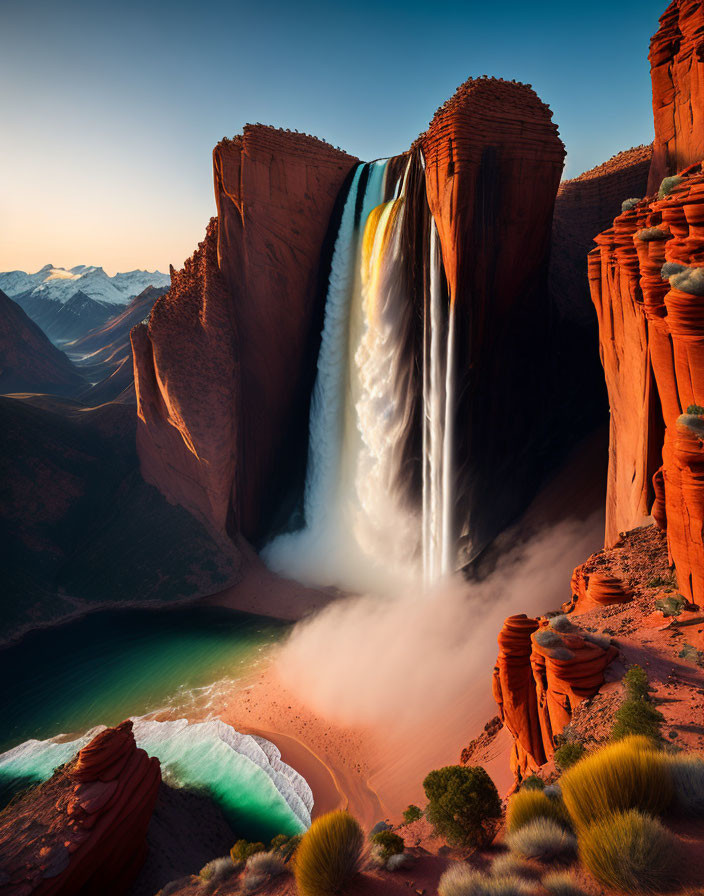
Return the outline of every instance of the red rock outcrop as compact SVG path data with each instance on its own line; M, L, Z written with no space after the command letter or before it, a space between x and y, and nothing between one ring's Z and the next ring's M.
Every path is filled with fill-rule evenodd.
M584 564L574 570L571 582L572 600L563 606L566 612L572 612L578 614L589 611L597 607L629 602L632 598L632 594L630 590L621 579L606 572L588 572Z
M596 239L599 248L590 253L590 284L599 316L601 348L612 413L612 422L607 509L606 545L615 542L619 531L636 525L652 505L659 524L667 527L670 555L676 566L681 592L696 603L704 599L704 425L698 411L687 415L689 406L704 404L704 314L697 286L661 277L662 264L670 261L694 269L704 266L704 176L698 164L682 172L682 180L663 198L653 197L615 218L614 227Z
M51 779L19 797L0 817L0 872L3 893L13 896L86 896L96 893L112 896L126 893L145 859L147 829L155 804L161 778L159 762L136 747L131 722L127 721L98 735L69 763L56 771Z
M651 40L649 56L651 68L653 106L655 129L654 154L648 185L648 193L654 193L665 176L673 174L704 158L704 8L699 0L673 0L660 19L660 27Z
M560 184L556 200L552 228L552 240L550 262L550 290L556 307L563 316L582 322L593 321L593 311L589 294L587 274L587 254L593 247L594 235L609 227L625 199L645 196L652 155L652 146L641 145L617 154L602 164Z
M67 396L74 396L86 386L85 380L63 352L54 346L38 326L34 323L17 303L0 290L0 394L23 392L36 392Z
M502 720L515 739L511 757L511 769L519 780L545 763L554 754L556 737L562 733L577 705L596 694L603 683L605 669L619 653L611 644L605 647L592 640L573 623L565 623L568 630L554 631L547 622L520 616L507 618L499 635L499 653L493 680L493 691Z
M550 439L545 434L546 383L550 382L549 320L551 315L547 284L547 273L552 215L565 152L550 110L527 85L489 78L469 79L438 111L418 143L425 158L425 188L429 207L437 226L450 299L455 315L457 389L458 399L455 418L458 498L456 512L462 562L468 562L530 500L525 490L539 482L535 446ZM515 448L515 432L521 432L522 449L519 458ZM510 425L504 410L511 406ZM505 489L507 479L516 487Z
M132 335L139 417L138 445L144 478L219 531L239 529L251 538L260 534L261 515L297 442L306 439L309 381L316 354L309 347L320 331L321 297L318 281L322 249L337 196L356 159L312 137L249 124L241 137L222 141L214 150L214 173L218 220L210 224L203 243L181 272L172 274L172 290L157 302L147 324L136 327Z

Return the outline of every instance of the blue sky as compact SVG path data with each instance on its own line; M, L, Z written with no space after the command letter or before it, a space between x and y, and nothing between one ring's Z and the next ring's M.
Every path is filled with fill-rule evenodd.
M574 176L628 147L653 140L648 45L667 0L599 0L579 5L551 2L437 2L283 3L273 0L198 3L0 0L0 171L0 269L36 269L48 261L58 265L103 264L110 272L138 267L180 266L198 242L214 209L210 153L214 144L252 120L318 135L366 160L402 152L427 125L436 109L466 77L487 74L530 83L552 110L568 152L565 176Z

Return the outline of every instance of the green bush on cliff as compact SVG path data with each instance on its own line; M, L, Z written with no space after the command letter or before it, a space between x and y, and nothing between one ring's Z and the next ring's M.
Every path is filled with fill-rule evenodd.
M259 852L265 852L266 848L265 844L261 842L251 842L244 839L240 839L235 843L230 852L231 859L235 864L244 863L253 855Z
M390 856L403 853L405 846L404 839L391 831L382 831L371 835L370 839L376 852L382 860L386 861Z
M411 824L419 820L423 816L423 812L418 806L411 804L403 813L404 824Z
M675 175L673 176L665 177L661 182L658 193L658 198L662 199L669 195L678 185L685 180L682 176Z
M637 206L641 199L633 197L625 200L622 202L621 209L622 213L631 210Z
M545 788L545 783L541 777L534 773L527 777L521 782L520 787L521 790L536 790L541 791Z
M426 816L438 835L443 836L450 845L463 847L484 846L493 839L502 811L501 802L495 784L483 767L448 766L429 773L423 783L428 802Z
M557 748L554 755L554 760L557 767L560 771L564 771L583 758L586 753L585 747L580 743L576 741L567 741Z
M626 693L628 699L650 699L650 688L649 681L646 671L639 665L635 664L629 667L622 680Z
M686 412L687 415L700 416L704 416L704 407L697 404L692 404L687 407Z

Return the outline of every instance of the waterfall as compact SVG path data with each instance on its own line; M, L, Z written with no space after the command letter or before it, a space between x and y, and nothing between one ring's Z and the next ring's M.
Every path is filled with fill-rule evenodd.
M421 575L428 586L452 570L454 561L452 448L454 405L454 313L447 312L442 285L442 264L437 231L430 215L429 259L423 260L423 270L429 268L429 286L422 285L423 307L422 358L411 357L408 338L402 351L400 333L416 325L410 295L404 234L410 158L402 178L390 184L388 159L357 167L346 199L333 252L317 371L310 409L308 465L304 495L304 528L275 537L262 553L269 567L306 584L339 587L349 591L382 591L415 584ZM418 470L422 475L422 507L411 506L400 472L404 445L414 427L413 402L408 400L408 389L422 388L422 418L418 422ZM413 371L422 365L422 387L413 387Z

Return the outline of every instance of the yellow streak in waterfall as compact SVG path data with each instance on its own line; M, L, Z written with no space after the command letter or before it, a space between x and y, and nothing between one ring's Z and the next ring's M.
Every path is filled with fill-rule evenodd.
M396 228L403 206L404 200L402 196L374 208L368 217L363 237L362 256L362 274L363 308L368 323L373 326L378 324L379 305L384 299L379 286L384 273L384 264L388 257L388 250Z

